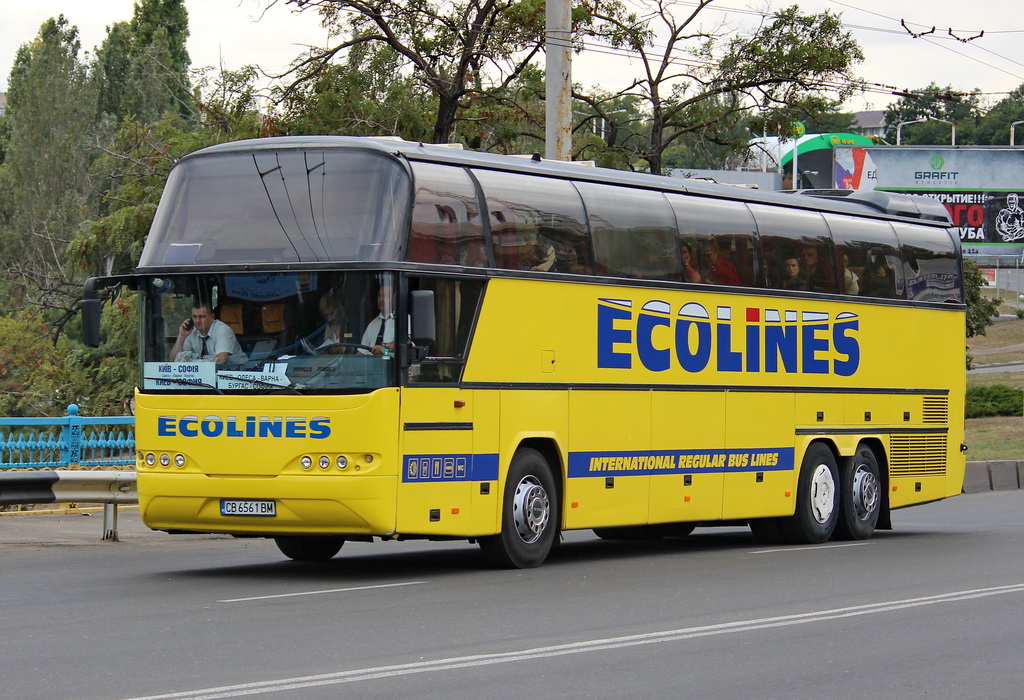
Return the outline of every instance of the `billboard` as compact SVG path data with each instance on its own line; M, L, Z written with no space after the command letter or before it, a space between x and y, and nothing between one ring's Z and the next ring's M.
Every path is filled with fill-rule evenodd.
M851 147L837 146L834 151L835 187L843 189L873 189L929 196L943 203L950 214L966 255L973 256L1012 255L1020 256L1024 251L1024 208L1021 200L1024 193L1024 147L1004 146L878 146Z

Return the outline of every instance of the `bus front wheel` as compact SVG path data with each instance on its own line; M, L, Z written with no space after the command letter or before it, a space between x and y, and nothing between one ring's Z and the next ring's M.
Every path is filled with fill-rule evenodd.
M276 545L285 556L295 561L325 561L330 559L339 552L345 541L344 537L336 536L283 536L274 538Z
M840 511L835 534L836 539L857 540L870 538L874 531L880 514L882 498L882 488L878 461L872 449L865 445L859 445L855 455L843 469L840 478Z
M813 443L807 450L802 463L798 481L796 510L794 515L781 521L782 529L787 542L803 544L818 544L827 541L834 532L839 514L839 501L838 494L839 474L835 457L831 449L823 443Z
M512 459L506 479L502 503L501 530L498 534L479 538L479 545L485 557L493 564L507 568L532 568L542 564L553 546L558 533L558 496L549 464L539 452L531 448L520 448Z

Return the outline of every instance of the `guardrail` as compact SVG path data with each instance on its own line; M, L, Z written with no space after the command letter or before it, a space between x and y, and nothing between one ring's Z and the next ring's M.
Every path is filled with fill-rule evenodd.
M76 404L69 404L66 417L0 418L0 506L57 503L100 503L104 505L103 540L117 540L117 504L138 503L135 487L135 471L95 471L104 467L135 467L134 416L83 417Z
M57 503L104 503L103 540L117 541L117 504L132 504L139 503L136 488L136 473L132 471L73 471L44 470L40 471L0 471L0 505L23 505Z

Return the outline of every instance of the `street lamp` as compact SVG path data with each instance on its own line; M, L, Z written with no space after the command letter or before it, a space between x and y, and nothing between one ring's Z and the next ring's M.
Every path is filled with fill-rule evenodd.
M1024 120L1018 120L1011 123L1010 128L1010 138L1009 145L1015 145L1015 135L1014 130L1016 125L1024 123Z
M952 126L952 130L951 145L956 146L956 127L955 123L947 120L930 117L928 119L939 122L946 123Z
M898 123L897 127L896 140L896 145L901 145L901 131L903 126L915 123L919 123L928 121L928 118L920 118L922 119L917 119Z
M929 121L935 121L950 124L952 129L951 145L956 146L956 124L947 120L935 118L927 115L926 117L919 119L901 122L897 125L897 138L896 145L901 145L901 130L904 125Z

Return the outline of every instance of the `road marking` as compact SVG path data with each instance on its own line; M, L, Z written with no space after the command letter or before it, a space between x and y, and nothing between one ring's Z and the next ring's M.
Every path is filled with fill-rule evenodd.
M811 552L823 549L851 547L869 545L873 543L869 542L857 542L855 543L833 544L829 545L809 546L803 545L803 546L787 548L778 548L752 551L751 554L766 554L782 552L791 552L795 551L804 552Z
M958 591L930 596L823 610L814 612L754 619L641 634L590 640L509 652L476 655L350 670L331 673L217 687L135 698L129 700L213 700L387 678L420 673L451 670L637 646L685 640L718 635L792 626L895 611L930 605L951 603L1004 594L1024 593L1024 583L1012 585Z
M406 582L333 589L319 590L280 594L267 595L242 598L217 600L218 603L231 603L294 597L346 592L395 587L417 585L425 583L424 581L412 581Z

